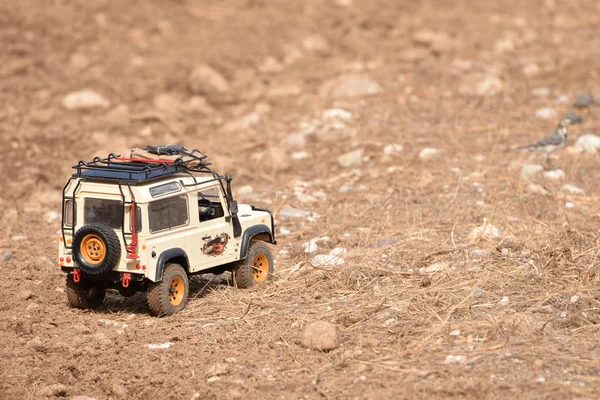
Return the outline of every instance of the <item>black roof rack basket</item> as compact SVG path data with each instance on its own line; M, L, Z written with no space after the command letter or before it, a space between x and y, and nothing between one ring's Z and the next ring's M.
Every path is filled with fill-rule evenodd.
M204 161L208 157L196 149L189 151L181 146L148 146L144 150L157 155L164 155L169 157L153 159L127 158L110 153L107 158L96 157L91 161L80 161L72 167L76 171L71 177L76 178L83 178L91 180L102 180L128 182L133 184L161 178L180 173L202 172L212 174L216 179L218 175L210 167L211 163ZM176 155L181 157L174 158Z

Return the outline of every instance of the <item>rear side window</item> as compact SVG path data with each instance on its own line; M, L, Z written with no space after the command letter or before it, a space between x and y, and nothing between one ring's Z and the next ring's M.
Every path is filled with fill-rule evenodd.
M179 226L186 225L189 221L187 199L187 195L183 195L155 201L149 204L149 224L151 232L155 232L173 228Z
M117 200L95 199L93 198L86 198L84 202L84 224L97 223L105 224L114 229L122 229L123 215L124 208L122 202ZM142 227L141 208L138 206L135 213L136 221L136 231L140 232Z
M64 204L64 214L63 212L64 218L64 222L63 220L64 225L68 227L72 227L74 218L73 217L73 207L74 203L73 200L67 200Z

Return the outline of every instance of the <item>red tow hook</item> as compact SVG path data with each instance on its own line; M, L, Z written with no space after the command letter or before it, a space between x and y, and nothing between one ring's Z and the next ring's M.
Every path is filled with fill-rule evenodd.
M122 277L122 285L125 289L126 288L128 287L131 280L131 274L129 273L124 273Z
M76 267L73 271L73 281L76 283L80 282L81 276L80 270L77 268Z

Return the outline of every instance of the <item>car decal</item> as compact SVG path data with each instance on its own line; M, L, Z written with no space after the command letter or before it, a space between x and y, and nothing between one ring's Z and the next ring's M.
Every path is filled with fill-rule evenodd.
M213 239L208 239L203 246L202 250L204 254L213 256L217 256L223 254L229 239L229 235L226 233L222 233Z

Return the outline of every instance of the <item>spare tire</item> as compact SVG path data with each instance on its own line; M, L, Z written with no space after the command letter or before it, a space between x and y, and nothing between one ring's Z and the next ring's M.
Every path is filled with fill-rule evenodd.
M103 274L113 269L118 264L121 254L121 244L115 231L106 225L100 224L89 224L80 228L75 235L73 241L73 259L84 273L91 275L98 275Z

